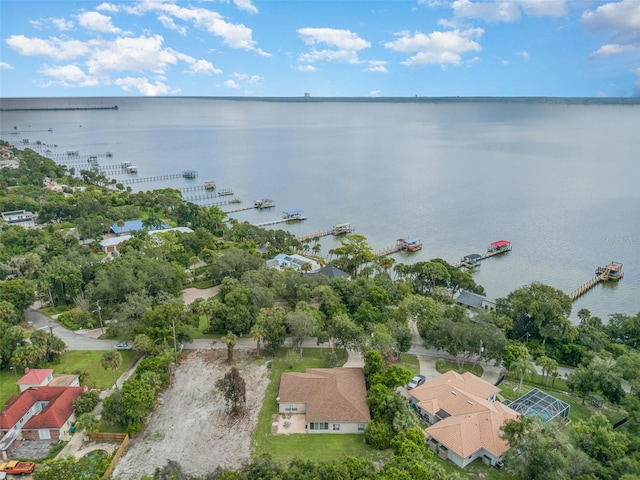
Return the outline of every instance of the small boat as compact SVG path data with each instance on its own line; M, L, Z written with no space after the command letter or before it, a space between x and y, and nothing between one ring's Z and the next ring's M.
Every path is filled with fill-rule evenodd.
M53 132L53 128L48 128L48 130L49 132Z

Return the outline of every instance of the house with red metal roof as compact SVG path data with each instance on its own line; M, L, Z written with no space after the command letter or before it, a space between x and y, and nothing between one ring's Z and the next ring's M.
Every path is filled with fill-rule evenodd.
M26 440L70 440L70 435L69 431L75 420L73 401L80 396L86 387L76 386L72 387L64 386L59 387L43 386L25 390L19 395L11 398L8 402L5 409L0 414L0 450L4 456L17 445L12 445L20 436Z
M21 392L33 387L45 386L49 384L53 378L54 369L26 369L26 374L16 382Z

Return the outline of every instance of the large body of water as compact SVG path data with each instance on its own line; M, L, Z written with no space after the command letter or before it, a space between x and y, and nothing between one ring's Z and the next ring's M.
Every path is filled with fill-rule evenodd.
M138 178L196 170L200 176L194 180L179 179L133 184L133 190L201 185L207 180L215 180L219 188L231 188L246 205L258 198L274 198L276 210L240 212L233 217L254 223L274 219L284 210L302 209L309 218L303 223L280 226L297 235L326 229L337 223L351 222L375 250L390 246L400 237L421 237L425 248L417 254L394 256L398 262L410 263L439 257L455 264L464 254L483 253L491 242L505 238L513 243L513 252L486 260L474 276L492 298L502 297L517 288L537 280L569 293L594 275L594 269L615 260L624 263L625 278L617 284L599 285L574 303L573 320L581 307L604 319L614 312L634 314L640 311L640 102L635 100L465 99L407 99L383 100L164 98L112 98L104 99L1 99L2 109L105 106L118 105L118 110L2 111L0 138L14 142L24 139L59 145L50 149L53 157L77 149L82 156L113 152L113 158L100 158L101 165L130 161L138 167ZM322 239L324 253L339 244L333 236Z

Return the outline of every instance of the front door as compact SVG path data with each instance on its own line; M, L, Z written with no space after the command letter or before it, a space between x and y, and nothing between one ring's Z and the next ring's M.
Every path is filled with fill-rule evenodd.
M50 429L40 429L39 432L39 438L42 440L46 440L51 439Z

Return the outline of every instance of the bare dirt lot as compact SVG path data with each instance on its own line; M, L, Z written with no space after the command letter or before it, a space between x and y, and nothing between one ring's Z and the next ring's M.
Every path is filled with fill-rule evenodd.
M246 383L247 412L240 418L230 418L222 393L215 391L215 382L230 370L226 360L226 350L201 350L188 353L176 370L172 385L161 395L157 409L149 418L144 431L132 441L116 468L113 476L126 480L138 480L145 474L152 474L156 468L164 466L168 460L175 460L182 466L185 473L200 475L213 471L218 465L224 468L238 468L249 462L251 451L251 435L257 423L257 417L261 407L269 380L269 374L266 365L250 361L250 352L234 351L235 363Z

